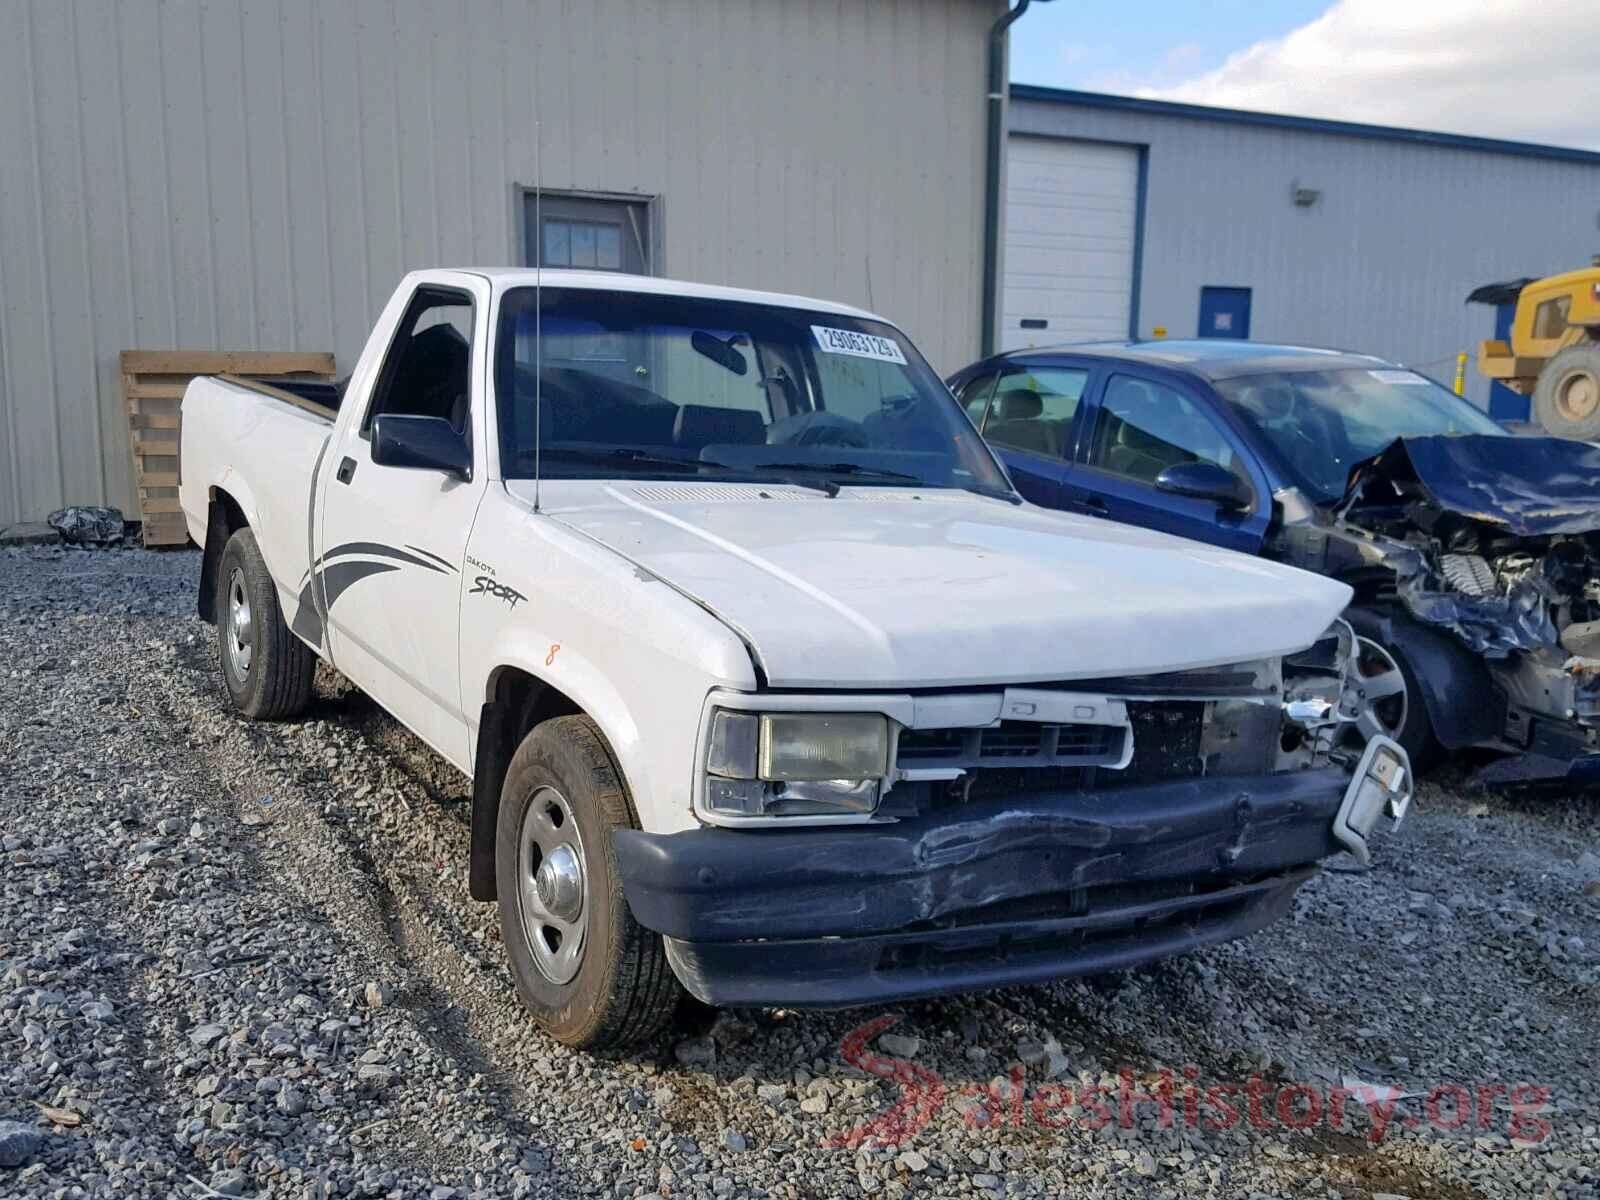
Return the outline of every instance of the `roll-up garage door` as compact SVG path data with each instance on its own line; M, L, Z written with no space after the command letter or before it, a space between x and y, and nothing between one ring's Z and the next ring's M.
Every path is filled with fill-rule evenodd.
M1096 339L1126 339L1130 327L1137 218L1139 155L1138 147L1060 139L1012 136L1009 145L1001 346L1005 349Z

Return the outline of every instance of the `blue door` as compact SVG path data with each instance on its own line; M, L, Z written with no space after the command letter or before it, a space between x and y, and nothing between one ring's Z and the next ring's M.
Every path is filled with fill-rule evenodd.
M1019 493L1034 503L1053 508L1063 507L1059 487L1075 450L1080 404L1092 375L1089 367L1055 361L1038 363L1015 362L1008 366L996 384L980 426L984 436L999 453Z
M1205 286L1201 289L1198 337L1206 338L1248 339L1250 326L1251 288L1238 287Z
M1142 375L1134 369L1110 375L1082 420L1085 429L1076 462L1062 482L1063 507L1252 554L1260 553L1271 514L1271 497L1264 471L1212 404L1189 386ZM1171 494L1158 488L1156 481L1166 467L1194 461L1209 461L1231 472L1247 484L1254 499L1244 509L1223 509L1218 503Z
M1530 401L1528 397L1518 394L1502 383L1497 380L1491 382L1488 413L1491 418L1500 421L1528 421L1530 417ZM1509 341L1516 305L1513 301L1496 306L1494 339Z

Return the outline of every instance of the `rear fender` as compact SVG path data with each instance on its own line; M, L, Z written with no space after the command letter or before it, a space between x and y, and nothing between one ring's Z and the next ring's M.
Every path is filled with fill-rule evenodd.
M1345 614L1356 632L1401 653L1417 678L1424 704L1438 741L1448 749L1456 750L1497 740L1504 730L1504 705L1484 661L1445 632L1425 627L1389 607L1353 607Z
M223 475L224 483L217 483L207 489L208 501L206 534L203 549L201 575L196 609L201 620L215 624L214 605L217 573L223 551L231 534L239 527L256 525L256 507L251 493L241 477L227 470Z

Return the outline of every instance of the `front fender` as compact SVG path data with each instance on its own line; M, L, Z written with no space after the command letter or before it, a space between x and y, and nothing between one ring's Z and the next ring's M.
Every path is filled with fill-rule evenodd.
M1484 661L1447 633L1421 625L1388 606L1352 607L1345 614L1356 631L1403 655L1417 678L1423 701L1438 741L1448 749L1460 749L1493 741L1500 736L1504 722L1503 702Z
M564 695L597 724L616 756L636 805L640 803L639 797L654 795L652 769L644 754L639 722L625 699L600 668L579 649L561 643L552 631L527 622L504 632L499 644L494 668L482 674L464 693L470 705L494 701L498 679L508 669L521 671ZM474 729L474 754L480 731Z

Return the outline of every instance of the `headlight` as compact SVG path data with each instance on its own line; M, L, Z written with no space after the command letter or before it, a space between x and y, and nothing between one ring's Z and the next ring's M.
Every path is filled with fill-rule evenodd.
M799 713L755 714L718 709L713 715L707 753L705 803L709 810L734 816L785 816L870 813L877 805L881 780L888 768L889 721L880 714Z

